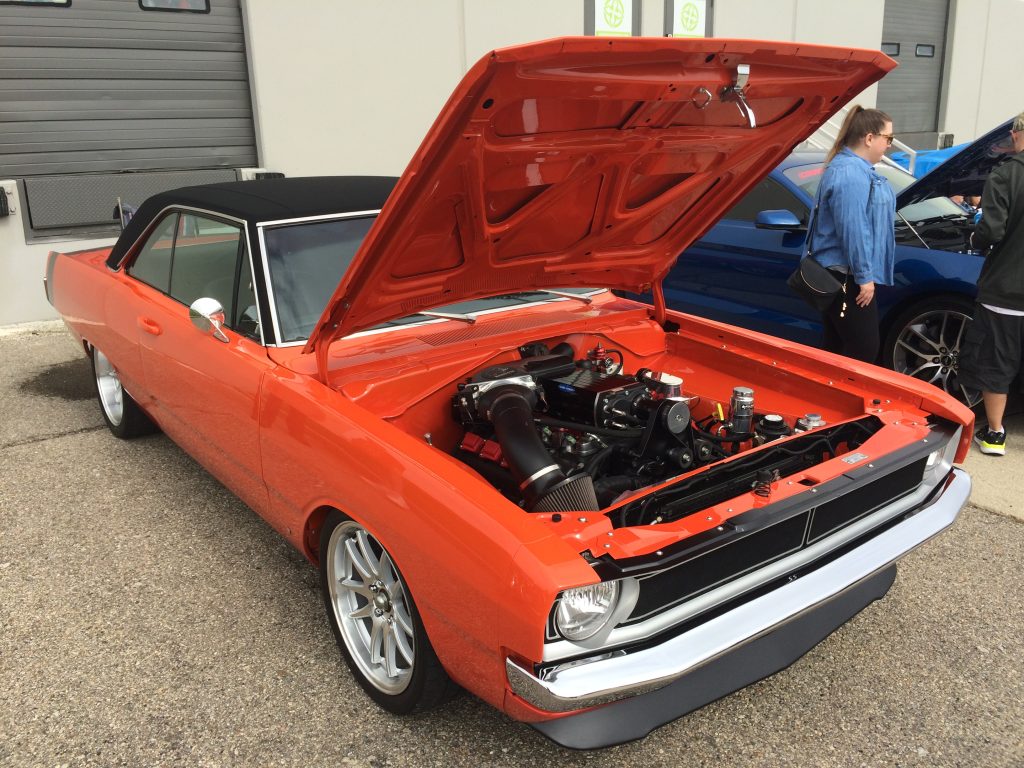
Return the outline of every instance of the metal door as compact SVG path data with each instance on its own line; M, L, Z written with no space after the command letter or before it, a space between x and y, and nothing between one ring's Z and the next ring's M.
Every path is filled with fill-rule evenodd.
M939 103L943 82L943 60L950 0L886 0L883 27L882 50L899 62L900 66L885 76L879 83L877 106L892 116L895 130L903 140L910 137L912 146L935 148L934 137L928 136L937 132ZM913 134L926 134L917 137L915 142Z

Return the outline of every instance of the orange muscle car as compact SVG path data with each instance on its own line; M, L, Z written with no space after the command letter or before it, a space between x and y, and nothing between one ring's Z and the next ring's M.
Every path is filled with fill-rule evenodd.
M666 310L659 282L683 250L840 106L895 65L879 52L755 41L572 38L493 51L458 86L402 177L278 179L178 189L147 200L110 250L50 255L46 293L93 362L99 402L111 432L124 439L160 427L319 567L326 611L350 669L373 701L398 714L436 705L459 685L565 746L589 748L627 741L791 663L891 587L898 558L950 525L967 499L971 481L954 463L965 455L973 414L942 391L908 377L780 340ZM608 289L654 294L653 307L621 298Z

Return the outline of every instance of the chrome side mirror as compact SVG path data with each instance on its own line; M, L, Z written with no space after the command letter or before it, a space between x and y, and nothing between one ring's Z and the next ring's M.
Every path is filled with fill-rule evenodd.
M221 329L225 322L225 312L220 302L213 298L204 297L194 300L189 309L189 316L194 326L202 332L208 334L225 343L229 341L228 337Z

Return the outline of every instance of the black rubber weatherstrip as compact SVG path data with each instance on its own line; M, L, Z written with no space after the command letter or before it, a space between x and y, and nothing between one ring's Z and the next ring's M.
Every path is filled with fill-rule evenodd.
M530 725L561 746L576 749L591 749L607 747L642 738L656 728L789 666L871 603L885 596L894 582L897 567L893 564L853 585L831 599L815 606L775 629L714 659L661 689L563 718Z

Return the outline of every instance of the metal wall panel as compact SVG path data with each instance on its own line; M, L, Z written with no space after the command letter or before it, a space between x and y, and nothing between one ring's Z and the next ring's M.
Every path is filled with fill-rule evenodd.
M886 0L882 41L884 50L887 44L899 44L899 53L893 57L899 62L899 67L886 75L879 83L877 105L893 117L896 134L928 133L937 131L938 110L943 78L943 64L949 6L949 0ZM918 54L918 46L931 46L932 56L923 56Z
M48 175L254 166L257 160L245 46L239 0L211 0L210 14L143 11L136 0L74 0L69 8L0 4L0 178L15 178Z
M135 207L154 194L179 187L236 180L235 171L228 169L49 177L31 177L24 180L25 199L32 229L38 231L71 227L93 227L99 225L116 228L114 209L119 196L124 204Z

